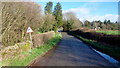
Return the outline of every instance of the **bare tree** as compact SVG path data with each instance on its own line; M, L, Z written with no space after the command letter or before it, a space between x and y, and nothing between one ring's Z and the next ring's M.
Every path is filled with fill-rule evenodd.
M5 46L14 45L16 43L21 42L26 39L28 39L28 36L26 34L26 30L28 26L32 27L32 29L36 32L38 31L40 26L42 26L43 20L42 18L40 5L37 4L33 2L2 2L2 9L1 7L2 13L2 31L1 29L2 35L2 42Z
M65 28L65 30L75 29L76 28L80 28L82 25L82 23L76 16L73 12L66 12L68 13L64 13L63 16L63 28Z

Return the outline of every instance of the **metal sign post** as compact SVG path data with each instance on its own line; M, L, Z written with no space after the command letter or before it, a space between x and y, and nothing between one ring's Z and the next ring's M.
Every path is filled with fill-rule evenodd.
M31 32L29 33L30 37L30 43L31 41L30 51L30 53L33 45L32 40Z
M30 37L30 43L31 41L30 49L30 53L33 45L32 38L31 32L32 34L33 30L29 27L28 28L26 33L29 33Z

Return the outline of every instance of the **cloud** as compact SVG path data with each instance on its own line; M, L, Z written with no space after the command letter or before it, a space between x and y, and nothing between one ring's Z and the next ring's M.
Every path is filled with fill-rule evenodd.
M51 0L49 1L56 2L119 2L119 0ZM38 2L48 2L48 0L33 0L31 1ZM11 0L7 0L9 1ZM3 0L3 1L4 1L5 0ZM17 1L18 0L16 0L16 1Z
M80 8L72 8L68 10L62 12L64 13L69 12L73 12L77 14L89 14L90 13L90 9L86 8L82 8L84 7Z
M96 15L97 16L93 15L85 16L81 18L78 18L83 21L83 20L87 20L91 21L98 20L104 21L105 19L110 20L113 22L118 21L118 15L107 14L102 16Z
M67 12L72 12L76 14L77 18L78 18L82 21L87 20L91 21L98 20L104 21L105 19L110 20L113 22L118 21L118 15L109 14L101 15L103 16L98 15L94 15L96 14L92 13L97 11L96 8L82 7L78 7L80 8L73 8L63 11L63 14Z
M55 2L119 2L119 0L52 0L49 1ZM32 1L37 2L47 2L50 0L32 0ZM10 1L12 0L8 0L6 1ZM3 1L5 0L1 0ZM14 0L16 1L18 0ZM25 0L25 1L26 1L27 0Z

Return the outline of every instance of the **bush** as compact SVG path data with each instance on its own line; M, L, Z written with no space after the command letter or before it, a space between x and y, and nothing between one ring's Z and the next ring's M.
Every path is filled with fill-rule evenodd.
M33 38L33 48L37 47L45 43L55 35L55 32L54 31L50 31L50 32L43 33L34 35L32 36Z
M120 47L119 44L118 40L119 42L120 40L120 35L107 35L102 33L90 32L85 32L81 30L73 30L75 31L70 31L75 34L83 37L88 39L95 40L101 42L103 42L109 44L113 46L113 45L116 46Z
M18 66L23 67L21 66L26 66L31 63L35 58L36 60L36 57L41 55L41 56L47 52L51 49L54 47L52 46L54 46L59 42L62 37L61 34L57 33L56 32L55 36L48 40L48 42L43 44L43 45L38 47L31 50L31 52L23 52L18 55L13 57L13 58L8 59L2 62L3 64L3 66Z

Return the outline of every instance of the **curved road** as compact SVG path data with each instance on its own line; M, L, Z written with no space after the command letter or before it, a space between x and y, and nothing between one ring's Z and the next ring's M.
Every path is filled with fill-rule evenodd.
M37 59L36 62L35 62L30 66L113 66L112 64L101 56L90 48L90 47L81 41L74 37L69 35L68 34L63 32L62 34L63 38L62 39L58 45L58 47L54 49L49 52L44 56Z

